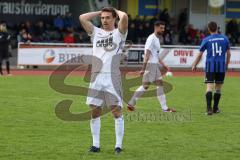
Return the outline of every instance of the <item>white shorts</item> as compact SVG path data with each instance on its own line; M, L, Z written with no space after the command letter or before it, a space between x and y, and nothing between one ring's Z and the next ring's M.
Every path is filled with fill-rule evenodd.
M91 77L91 81L89 87L87 99L86 103L87 105L104 106L111 106L115 105L123 107L122 106L122 89L121 76L115 74L113 75L109 73L101 73L95 74L97 73L92 73Z
M143 76L143 78L142 82L144 83L145 82L150 82L150 83L154 82L158 80L161 80L162 78L162 77L159 64L155 64L154 63L150 64L147 64L147 66L145 72Z

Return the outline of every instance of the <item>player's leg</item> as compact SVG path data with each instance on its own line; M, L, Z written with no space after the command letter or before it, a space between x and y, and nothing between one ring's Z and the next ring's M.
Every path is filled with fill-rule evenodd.
M101 113L101 107L93 105L90 105L91 111L91 115L90 126L91 130L92 138L93 143L92 146L89 151L92 152L100 152L100 133L101 123L100 119Z
M212 104L213 92L212 94L214 85L213 83L207 83L206 86L206 96L205 94L206 98L207 108L207 113L208 115L212 115Z
M100 119L101 113L101 108L103 101L101 92L101 85L99 85L99 78L96 78L95 81L91 81L89 88L88 93L86 104L90 106L91 110L91 116L90 125L92 137L93 144L89 151L92 152L99 152L100 150L100 133L101 123ZM91 79L94 77L92 74Z
M207 115L212 115L212 103L213 93L212 93L214 85L215 73L206 72L205 78L206 88L206 95L205 93L207 108Z
M112 77L108 78L107 75L105 79L103 82L106 82L106 79L110 79L111 80L108 84L104 86L104 100L106 105L109 106L112 112L115 122L115 132L116 138L115 153L119 154L122 150L122 142L124 134L124 119L122 113L122 105L123 107L122 100L122 89L121 76L115 75L111 78Z
M115 153L117 154L121 152L122 150L122 144L124 133L124 119L122 114L122 110L121 106L113 105L115 106L111 106L112 113L115 120L115 130L116 138Z
M6 66L7 74L10 75L10 63L8 59L6 61Z
M166 101L166 97L164 91L163 84L162 80L159 80L155 81L155 83L157 87L156 92L157 90L157 97L159 102L161 106L163 111L167 111L168 109L168 107Z
M142 81L142 85L136 90L133 96L129 102L128 103L128 110L130 111L134 111L135 108L134 107L136 104L136 102L149 87L150 83L154 82L155 80L155 72L157 71L155 71L157 67L157 65L153 64L148 64L145 71L143 75Z
M135 92L133 96L128 103L128 109L129 111L133 111L135 110L134 106L136 105L136 102L149 87L150 83L151 82L143 82L143 83Z
M157 97L160 104L162 108L163 112L176 112L176 110L174 109L168 108L166 100L166 96L164 92L164 88L162 79L159 79L155 81L155 83L157 87L156 91L157 93Z
M221 89L224 82L225 77L225 73L216 73L215 82L215 92L213 97L214 97L213 113L220 113L219 104L219 103L221 96Z
M221 96L221 92L222 84L215 84L215 92L213 98L214 98L213 113L220 113L219 104L219 103Z

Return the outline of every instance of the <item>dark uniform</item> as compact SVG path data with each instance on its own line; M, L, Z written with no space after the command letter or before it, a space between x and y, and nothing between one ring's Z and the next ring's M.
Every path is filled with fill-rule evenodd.
M227 68L226 67L226 56L227 50L231 49L230 48L229 41L227 37L223 35L219 34L214 34L210 36L209 36L203 40L202 45L201 43L200 51L203 52L206 50L207 50L206 60L205 69L205 73L206 75L205 79L205 83L211 83L222 84L224 83L225 73Z
M0 74L4 74L2 72L2 66L1 68L2 62L3 60L7 60L7 69L9 69L9 62L8 60L11 55L9 52L9 51L10 35L6 32L0 32Z
M226 66L227 66L226 58L227 52L230 48L229 41L227 37L223 35L219 34L212 34L203 40L200 49L201 52L207 51L206 57L205 70L205 83L209 83L222 84L224 83L225 73L227 70ZM214 96L212 96L212 91L208 91L206 94L207 109L207 113L208 115L212 115L212 113L220 113L219 106L218 106L221 95L221 91L220 89L216 89ZM213 109L212 111L212 107L211 103L213 97L214 101Z

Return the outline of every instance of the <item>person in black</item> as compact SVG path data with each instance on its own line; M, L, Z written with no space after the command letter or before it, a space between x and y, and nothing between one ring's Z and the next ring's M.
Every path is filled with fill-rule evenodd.
M170 23L170 16L167 8L165 8L160 14L160 18L159 16L160 21L164 21L166 24L167 25L171 24Z
M10 35L8 34L6 25L5 23L1 23L0 26L0 75L3 75L2 68L2 63L4 59L6 62L6 64L7 74L10 75L10 67L9 58L11 55L9 52Z
M187 26L188 22L188 8L184 8L180 14L179 13L178 24L178 30L180 31L184 30L184 27Z

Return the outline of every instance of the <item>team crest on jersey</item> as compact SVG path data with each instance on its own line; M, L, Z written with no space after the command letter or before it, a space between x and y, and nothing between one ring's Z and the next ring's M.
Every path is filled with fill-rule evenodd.
M103 47L112 46L113 42L113 36L109 36L111 37L101 39L97 41L96 46L97 47Z
M96 46L97 47L105 47L103 48L107 51L111 51L115 49L116 49L117 46L118 45L113 42L113 36L110 36L106 38L103 38L97 41Z

